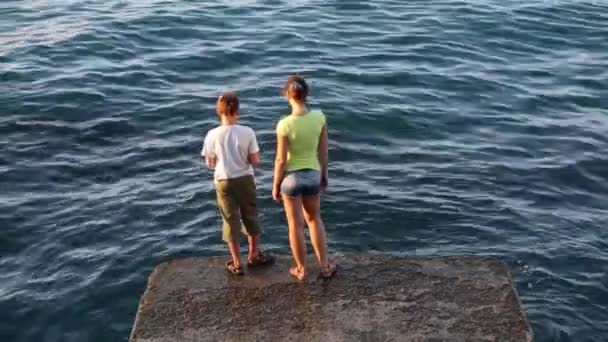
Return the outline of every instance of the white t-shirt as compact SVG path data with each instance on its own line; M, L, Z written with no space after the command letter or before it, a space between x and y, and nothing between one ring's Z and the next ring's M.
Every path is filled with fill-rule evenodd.
M248 163L248 155L259 152L259 148L254 131L249 127L236 124L227 126L219 126L209 131L205 137L201 154L204 158L216 158L216 165L214 173L214 181L216 182L220 180L241 177L247 175L254 175L253 167Z

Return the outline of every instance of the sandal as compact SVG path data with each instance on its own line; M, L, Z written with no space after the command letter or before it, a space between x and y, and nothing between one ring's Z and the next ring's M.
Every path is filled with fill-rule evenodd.
M232 260L225 262L225 267L228 272L234 275L243 275L244 273L242 266L236 267L234 265L234 261Z
M289 272L290 275L295 278L301 281L304 280L305 276L305 272L303 271L299 271L297 266L292 266L294 267L290 267Z
M320 271L319 276L324 279L330 279L336 273L338 266L335 264L328 263L328 265L326 269Z
M275 258L271 253L258 250L257 253L252 259L248 260L247 266L249 267L253 267L271 264L275 262Z

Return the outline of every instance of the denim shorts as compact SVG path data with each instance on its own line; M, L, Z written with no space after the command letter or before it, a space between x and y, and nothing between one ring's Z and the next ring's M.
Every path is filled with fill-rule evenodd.
M292 197L301 196L310 196L317 195L320 191L320 187L321 179L319 171L312 169L302 169L304 170L299 170L287 172L281 184L281 192L286 195Z

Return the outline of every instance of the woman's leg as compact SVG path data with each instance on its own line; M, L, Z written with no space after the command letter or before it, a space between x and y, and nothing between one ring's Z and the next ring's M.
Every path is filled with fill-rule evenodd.
M304 237L304 219L302 213L302 201L301 196L292 197L282 194L283 201L289 228L289 237L291 249L296 263L298 274L304 275L305 270L306 248Z
M326 242L325 227L320 215L320 194L301 197L304 210L304 216L310 232L311 242L319 262L319 264L322 270L326 269L328 265L327 249Z

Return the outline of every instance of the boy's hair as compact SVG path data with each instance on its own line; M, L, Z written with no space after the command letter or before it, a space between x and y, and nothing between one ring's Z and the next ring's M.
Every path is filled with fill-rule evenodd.
M239 102L238 98L236 94L232 92L223 92L219 97L217 102L216 109L218 115L235 116L239 111Z
M304 78L296 74L289 76L287 81L283 89L283 94L297 101L305 102L308 95L309 88Z

